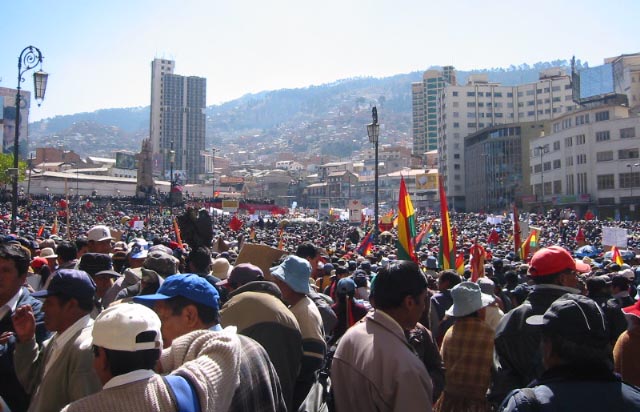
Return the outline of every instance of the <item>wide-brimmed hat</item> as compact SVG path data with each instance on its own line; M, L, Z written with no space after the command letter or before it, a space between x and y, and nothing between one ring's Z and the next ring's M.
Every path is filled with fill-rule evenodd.
M41 249L40 254L39 256L46 259L52 258L56 258L58 257L56 253L54 252L53 248L46 247L46 248Z
M447 315L457 317L463 317L479 310L495 302L495 297L482 293L479 285L473 282L462 282L451 289L451 293L454 303L446 312Z
M296 293L307 294L310 292L309 283L309 278L311 274L311 265L307 260L294 255L289 255L280 265L270 268L270 271L272 275L286 284Z

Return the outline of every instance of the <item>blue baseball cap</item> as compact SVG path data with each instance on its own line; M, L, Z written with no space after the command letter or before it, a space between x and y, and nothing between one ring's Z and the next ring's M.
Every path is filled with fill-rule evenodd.
M89 275L85 271L72 269L60 269L52 275L50 284L47 289L32 293L33 297L41 298L51 296L62 295L74 298L80 301L89 299L93 299L96 291L96 285Z
M180 296L192 301L215 309L219 309L219 292L206 279L196 274L176 274L167 277L162 285L155 294L138 296L134 297L134 302L144 304L148 306L154 305L155 301L169 299L178 296Z
M310 294L309 279L312 269L310 264L307 260L294 255L289 255L280 265L270 268L271 274L286 284L295 292L303 294Z

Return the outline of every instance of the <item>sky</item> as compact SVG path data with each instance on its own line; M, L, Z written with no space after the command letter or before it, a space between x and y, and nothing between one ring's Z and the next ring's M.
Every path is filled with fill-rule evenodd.
M380 77L426 69L434 65L452 65L461 70L501 67L575 57L594 66L600 65L605 57L640 51L637 35L637 19L640 14L640 0L579 1L545 0L528 1L518 0L328 0L318 1L296 0L59 0L0 1L0 87L16 88L17 84L17 60L22 49L29 45L38 46L45 58L42 68L51 75L42 107L32 105L30 121L61 115L111 108L148 106L150 102L150 63L155 57L175 60L175 74L207 77L207 105L219 104L249 93L322 84L345 78L364 76ZM23 89L33 91L32 72L28 72Z

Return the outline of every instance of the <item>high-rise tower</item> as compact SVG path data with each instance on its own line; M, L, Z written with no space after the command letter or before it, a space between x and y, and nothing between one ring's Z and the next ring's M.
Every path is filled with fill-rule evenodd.
M152 63L151 92L150 133L154 174L169 178L172 158L174 174L181 183L201 181L204 173L204 160L201 154L205 147L206 103L206 79L194 76L183 76L174 74L175 61L163 59L154 59Z

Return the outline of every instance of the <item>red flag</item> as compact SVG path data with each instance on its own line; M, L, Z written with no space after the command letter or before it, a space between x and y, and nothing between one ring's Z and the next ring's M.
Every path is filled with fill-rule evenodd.
M43 235L44 229L45 228L44 225L41 225L37 233L37 237L41 237Z
M612 246L611 250L612 252L612 262L613 262L621 266L624 263L620 253L617 247L616 246Z
M175 231L176 241L181 249L183 249L183 245L181 237L180 229L178 225L177 221L174 217L173 219L173 223L174 231Z
M461 277L464 273L464 255L462 251L456 256L455 266L456 264L456 271Z
M580 226L576 235L575 239L579 246L583 246L585 243L585 236L583 231L581 227Z
M514 249L514 253L518 254L521 246L521 232L520 228L518 212L514 202L513 209L513 229Z
M476 282L479 278L484 276L484 268L485 250L480 244L476 243L470 248L470 253L471 257L470 261L472 274L471 281Z
M57 234L58 232L58 220L56 215L54 218L54 222L51 229L51 235Z
M229 224L229 228L234 231L238 231L242 228L243 224L243 222L234 215L230 221Z

